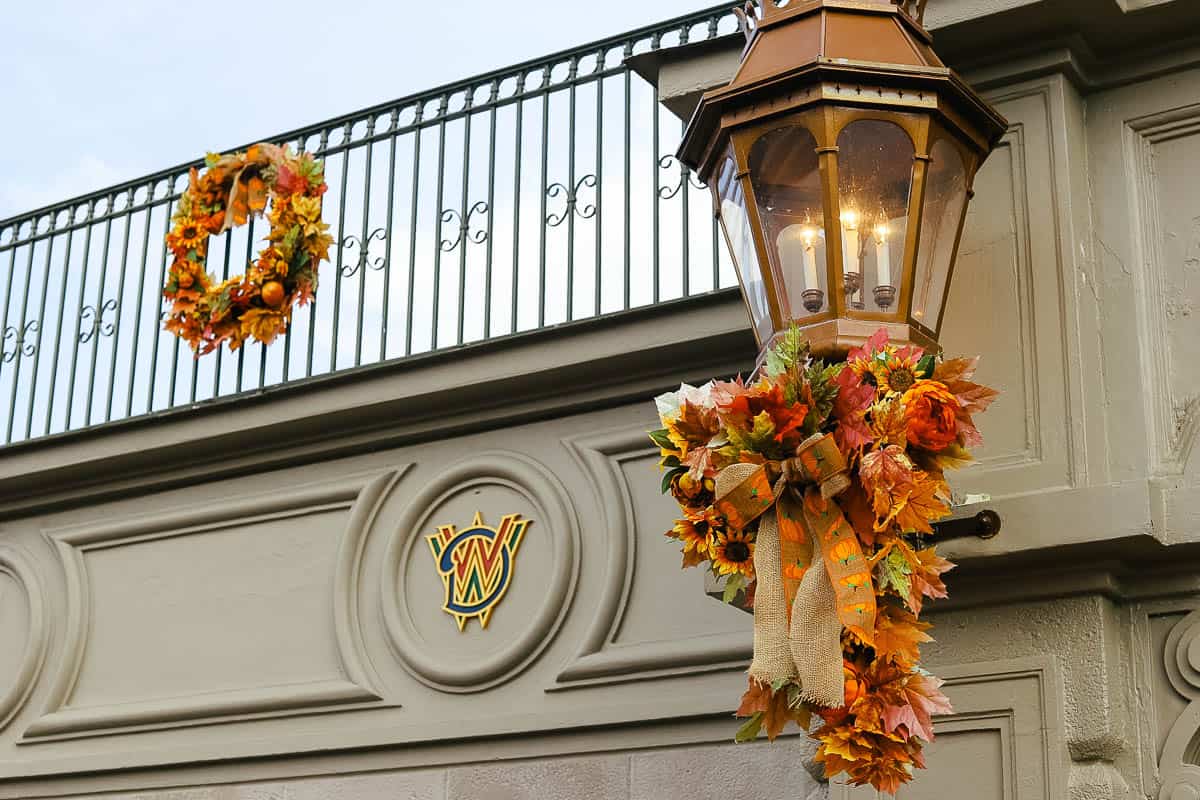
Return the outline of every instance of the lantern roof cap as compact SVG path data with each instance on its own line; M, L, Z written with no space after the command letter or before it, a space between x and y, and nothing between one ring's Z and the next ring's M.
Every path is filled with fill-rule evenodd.
M781 7L775 0L751 0L736 11L746 42L739 68L728 85L706 92L696 107L679 150L680 161L694 168L702 167L727 110L755 105L773 111L787 111L787 104L777 102L778 96L791 94L799 83L813 83L826 79L855 83L872 82L944 95L979 128L979 138L994 146L1007 128L1006 121L943 63L932 47L932 36L920 25L926 0L791 0ZM871 104L867 96L851 102Z

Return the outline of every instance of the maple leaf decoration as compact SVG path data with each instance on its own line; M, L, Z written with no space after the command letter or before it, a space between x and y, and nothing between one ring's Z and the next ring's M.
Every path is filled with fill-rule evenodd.
M804 403L787 403L783 382L759 383L750 390L736 395L728 403L718 406L726 426L752 430L760 425L760 420L765 413L774 427L773 440L785 448L797 446L802 438L801 427L809 409Z
M878 658L900 665L911 666L920 661L919 644L934 641L925 631L933 626L929 623L921 621L912 613L898 606L886 605L880 607L876 619L875 640L874 645Z
M943 518L949 514L948 491L944 481L928 473L918 472L908 495L895 514L895 520L900 529L907 532L933 533L932 522Z
M930 547L922 550L913 551L910 560L912 571L910 576L911 590L907 603L914 613L919 614L922 608L923 597L942 599L947 597L947 591L941 575L955 567L953 563L937 555L936 548Z
M848 451L870 444L873 440L872 433L865 420L865 415L876 395L875 387L862 383L860 376L850 367L846 365L834 380L837 390L832 413L838 423L833 435L842 451Z
M769 685L761 683L751 678L747 689L735 714L738 717L750 717L750 722L743 728L748 732L752 729L756 736L760 726L765 729L769 741L773 741L784 729L790 720L806 731L810 724L810 713L802 706L793 707L789 701L790 692L786 686L776 691Z

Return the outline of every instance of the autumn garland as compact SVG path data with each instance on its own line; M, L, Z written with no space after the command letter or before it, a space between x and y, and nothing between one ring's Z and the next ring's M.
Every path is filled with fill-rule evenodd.
M757 381L711 382L700 388L686 386L656 399L663 427L650 435L662 451L663 489L676 499L684 513L667 535L681 542L684 568L704 564L726 581L725 599L751 605L760 593L750 685L736 714L750 718L737 734L738 741L755 739L763 728L773 740L791 719L808 731L815 713L823 723L809 734L821 743L816 756L829 778L844 773L850 782L890 793L912 779L914 767L923 767L922 744L933 739L931 715L952 711L939 680L920 668L919 645L932 640L919 616L925 599L947 597L941 574L953 567L920 538L949 512L949 491L942 471L970 462L969 448L982 442L971 416L986 409L998 392L973 382L977 359L939 360L915 347L890 344L882 329L843 363L828 364L812 359L802 335L795 329L773 350ZM836 671L840 644L841 674L831 691L804 684L804 665L767 684L754 678L766 645L759 635L763 598L755 565L761 564L769 526L776 583L781 581L798 610L813 585L848 598L833 620L832 669ZM799 663L821 649L791 642ZM839 523L848 536L829 552L819 540L837 538ZM787 607L792 633L809 623ZM867 591L867 602L851 602L853 591ZM760 510L774 503L782 508L775 517ZM744 520L747 501L758 519ZM789 560L789 545L802 553Z
M173 303L164 327L189 343L198 354L210 352L226 340L234 351L249 337L268 345L289 325L293 306L306 304L316 293L319 262L326 259L333 240L323 219L321 197L326 190L322 164L307 153L295 155L286 147L259 143L242 152L225 155L208 154L203 176L193 167L188 188L180 198L166 241L173 258L163 296ZM205 271L209 237L246 223L251 216L265 213L270 221L267 245L250 265L246 273L218 283Z

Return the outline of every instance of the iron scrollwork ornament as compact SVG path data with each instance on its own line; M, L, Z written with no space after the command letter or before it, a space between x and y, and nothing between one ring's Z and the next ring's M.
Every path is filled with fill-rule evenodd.
M597 178L593 173L584 176L570 188L563 184L557 182L547 187L546 194L547 198L557 198L565 195L565 204L561 212L548 214L545 221L548 227L557 227L573 213L582 219L589 219L594 218L598 210L595 203L579 205L579 192L584 188L596 189L597 185Z
M658 162L659 169L668 170L677 164L679 168L679 179L673 186L665 185L659 186L657 191L660 198L665 200L674 198L683 189L685 182L689 183L694 187L702 190L707 189L708 185L697 178L694 172L678 161L674 155L667 154L661 157Z
M364 238L352 235L348 235L342 239L340 249L343 251L347 249L358 249L358 258L353 264L339 264L339 271L342 277L347 278L351 277L361 270L370 269L374 271L382 271L386 265L386 255L381 255L370 259L369 254L371 242L376 241L383 242L386 250L388 239L386 231L382 228L377 228Z
M450 252L456 249L464 240L477 244L487 241L490 232L487 228L479 229L472 228L472 220L476 214L487 214L490 209L488 204L482 200L473 204L465 216L456 209L445 209L441 215L441 222L445 224L454 222L457 228L457 232L454 238L441 238L439 245L442 252Z
M6 363L12 361L19 355L27 357L31 356L36 352L39 337L35 336L30 340L31 334L40 334L40 323L36 320L31 320L19 328L11 326L5 329L2 341L4 345L0 352L0 360ZM13 350L8 349L9 340L13 340Z
M82 308L80 314L80 329L78 335L78 342L86 343L96 336L112 337L115 329L113 323L104 321L105 312L114 311L117 307L116 299L109 299L102 304L97 312L96 306L87 305ZM166 311L160 317L166 316Z

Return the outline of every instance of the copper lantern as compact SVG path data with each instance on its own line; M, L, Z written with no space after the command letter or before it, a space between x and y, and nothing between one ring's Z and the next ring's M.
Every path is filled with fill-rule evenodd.
M841 354L883 326L893 338L935 349L958 244L975 173L1006 130L1006 121L938 58L921 23L924 1L856 0L764 0L740 13L747 42L739 69L729 85L704 94L686 130L678 157L709 184L762 353L793 321L803 327L817 354Z

